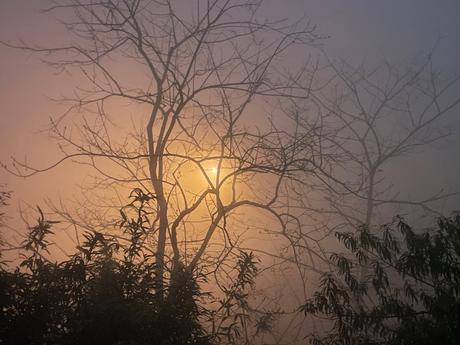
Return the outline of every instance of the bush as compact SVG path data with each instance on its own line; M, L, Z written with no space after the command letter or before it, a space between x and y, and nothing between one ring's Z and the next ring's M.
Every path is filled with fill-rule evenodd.
M332 326L326 335L312 335L310 339L312 344L460 344L460 213L450 218L440 218L436 229L417 233L399 216L390 224L383 226L381 236L377 236L364 227L360 228L356 233L336 233L337 238L347 249L346 253L333 253L330 257L334 269L324 274L320 281L320 288L301 308L304 313L318 317L326 317ZM367 271L367 276L357 279L358 273Z
M220 299L200 291L200 283L205 281L204 275L189 271L181 262L177 262L169 273L166 288L159 294L155 274L155 255L145 243L152 228L148 204L154 197L136 188L131 195L133 201L122 209L120 227L123 232L124 241L95 231L85 233L83 243L77 247L76 253L63 262L51 262L48 258L53 226L59 222L47 220L40 208L36 225L30 228L28 234L21 247L22 260L18 267L0 266L0 344L18 345L43 344L64 345L83 344L114 345L189 345L234 344L245 324L247 305L247 288L251 286L257 273L256 259L252 253L241 252L234 265L235 280L225 289ZM211 311L200 305L205 296L208 302L216 302L217 307ZM211 325L209 333L202 324Z
M55 222L46 220L41 210L36 226L30 228L28 238L22 243L23 259L19 266L12 270L3 266L0 271L0 343L13 345L32 344L106 344L129 345L148 344L171 345L207 345L213 343L199 322L200 310L197 304L200 293L196 276L191 272L186 272L181 264L170 274L169 288L161 299L155 292L154 257L146 253L141 244L144 235L147 219L141 203L137 205L133 203L130 207L136 207L138 219L125 218L121 225L129 240L127 244L122 246L116 241L96 232L85 233L85 241L74 255L59 263L50 262L46 257L50 243L48 237L53 234L52 227Z

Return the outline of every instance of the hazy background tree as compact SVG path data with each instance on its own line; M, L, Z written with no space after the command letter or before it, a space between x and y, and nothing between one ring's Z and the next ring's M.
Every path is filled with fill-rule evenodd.
M414 197L408 196L404 186L396 185L394 167L401 167L404 160L411 161L415 155L456 133L457 129L453 125L460 100L457 92L458 76L444 76L436 71L433 55L433 51L404 67L387 62L372 69L362 66L355 68L344 62L332 61L326 56L319 62L306 81L298 80L298 86L311 90L307 99L294 99L290 109L292 116L297 122L301 133L313 133L319 143L317 149L326 160L314 172L307 168L305 176L295 181L297 193L291 193L291 205L301 206L298 212L298 222L303 224L299 233L293 228L293 237L300 257L312 266L322 262L307 254L313 248L329 251L336 246L329 234L342 231L347 232L354 231L363 225L372 233L380 232L378 225L393 214L408 214L413 220L427 218L442 214L442 205L450 198L460 195L457 190L446 190L442 180L437 179L417 190ZM303 147L307 153L313 148L308 144ZM414 175L399 172L408 178ZM362 264L364 277L366 272Z

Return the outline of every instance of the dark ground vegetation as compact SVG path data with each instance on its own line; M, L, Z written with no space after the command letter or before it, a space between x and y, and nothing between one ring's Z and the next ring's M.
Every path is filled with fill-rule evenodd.
M240 309L245 306L246 288L252 284L257 271L254 255L242 252L234 268L238 273L235 280L226 291L226 297L216 300L217 310L203 307L213 296L200 290L200 285L206 278L181 266L170 272L166 298L160 299L155 295L154 254L148 254L142 234L149 225L148 215L143 208L149 197L137 190L129 207L135 210L137 217L130 219L122 209L120 226L125 236L123 242L98 233L87 233L84 241L73 256L61 262L51 262L47 257L54 221L47 220L40 209L36 225L29 228L28 236L21 245L21 261L16 268L3 261L0 272L0 343L5 344L197 344L238 344ZM326 334L312 334L309 341L314 344L459 344L460 338L460 213L448 218L439 218L436 228L424 231L415 231L400 217L382 227L378 237L363 226L355 233L336 233L337 238L344 246L344 250L332 253L330 257L332 269L321 277L319 290L300 308L301 312L328 320L331 327ZM233 321L216 331L217 316ZM8 200L9 194L3 193L2 204Z

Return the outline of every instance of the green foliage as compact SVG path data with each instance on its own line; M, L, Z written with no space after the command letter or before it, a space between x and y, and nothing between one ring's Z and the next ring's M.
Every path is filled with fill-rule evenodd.
M334 253L329 257L335 269L323 275L320 281L320 289L300 308L304 313L329 320L331 328L326 335L310 335L310 342L315 345L328 344L460 344L460 213L450 218L439 218L437 229L419 233L415 232L402 218L398 217L390 224L383 226L378 237L363 226L355 233L336 233L336 236L349 252L345 254ZM366 275L358 280L357 275L367 271Z

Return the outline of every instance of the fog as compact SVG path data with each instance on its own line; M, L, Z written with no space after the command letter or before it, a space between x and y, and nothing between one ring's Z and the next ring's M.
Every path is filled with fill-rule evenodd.
M7 216L2 235L12 248L19 245L36 216L38 204L49 218L61 221L50 257L59 261L74 253L84 231L121 232L117 220L134 187L157 192L150 199L170 205L165 219L156 218L154 224L166 221L163 257L173 268L179 261L193 268L198 261L205 272L215 275L204 286L215 291L220 282L233 280L230 265L236 258L233 248L255 252L261 269L251 302L281 312L279 329L263 341L295 343L313 328L295 311L318 285L317 277L329 264L327 256L340 248L331 234L356 228L362 224L372 228L389 221L399 213L413 224L424 228L433 224L436 216L446 215L460 208L460 125L459 108L460 47L458 43L460 4L456 1L287 0L263 2L259 10L260 18L283 19L285 23L301 23L315 34L299 40L274 59L273 74L251 83L268 87L257 92L244 84L259 73L246 71L264 59L255 58L258 45L237 47L249 57L233 67L231 46L224 46L208 54L234 73L226 74L234 94L205 92L193 98L197 102L178 111L186 122L170 132L173 139L162 147L143 133L153 115L141 91L155 89L148 68L130 55L116 55L106 64L113 73L107 79L122 80L127 91L138 95L142 102L119 101L95 102L67 114L68 104L61 99L74 96L90 78L71 65L57 71L49 62L53 54L41 54L0 44L0 161L5 168L0 170L0 186L13 192L5 212ZM0 1L0 42L31 47L64 45L70 33L58 21L57 12L41 12L49 1ZM148 145L159 145L165 161L152 170L151 161L156 159ZM261 47L282 31L273 30L254 40ZM172 81L168 88L172 99L188 87ZM274 85L284 77L291 82L288 97ZM385 101L379 109L379 96L386 97L403 84L393 103ZM193 10L180 0L176 12L192 18ZM215 86L198 71L194 80L211 89ZM163 136L166 121L150 129L153 136ZM298 79L287 75L309 61ZM153 248L161 242L154 233L147 241ZM38 169L15 169L15 161ZM446 86L445 80L453 81L439 97L436 92ZM62 19L73 20L72 14L64 9ZM166 179L151 177L156 168ZM249 74L243 82L234 82L243 73ZM310 88L299 85L311 77ZM7 258L14 260L15 251L7 251ZM247 109L240 93L247 92ZM49 125L57 124L50 136ZM158 195L164 188L167 199ZM218 72L212 77L222 83ZM86 161L81 156L96 156ZM365 116L364 126L359 118Z

